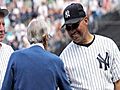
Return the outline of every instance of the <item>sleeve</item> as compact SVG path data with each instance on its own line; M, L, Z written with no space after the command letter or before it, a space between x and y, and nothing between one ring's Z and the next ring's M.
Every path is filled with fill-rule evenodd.
M119 80L120 80L120 52L116 44L113 42L113 49L112 53L113 51L113 56L112 69L111 68L112 72L111 70L113 78L113 82L115 82Z
M59 90L72 90L70 85L70 81L69 83L64 67L64 64L61 59L60 61L59 59L59 66L57 71L58 75L58 84Z
M12 54L9 60L7 68L5 75L4 80L2 84L2 89L0 90L13 90L14 86L13 83L14 85L14 58L13 60L14 54Z
M66 59L64 55L67 55L65 54L61 54L60 57L62 60L64 64L64 68L68 79L71 85L72 82L71 77L71 73L70 75L71 70L69 69L68 64L66 60L68 60L67 57Z

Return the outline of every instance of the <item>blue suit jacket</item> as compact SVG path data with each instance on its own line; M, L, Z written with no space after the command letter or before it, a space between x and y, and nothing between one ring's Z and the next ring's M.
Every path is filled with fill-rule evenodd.
M61 88L59 89L62 90L71 90L69 82L67 80L65 72L64 67L62 60L59 59L58 56L55 55L47 51L46 51L39 46L36 45L26 49L22 50L15 51L11 56L9 61L5 77L3 83L2 90L57 90L57 87Z

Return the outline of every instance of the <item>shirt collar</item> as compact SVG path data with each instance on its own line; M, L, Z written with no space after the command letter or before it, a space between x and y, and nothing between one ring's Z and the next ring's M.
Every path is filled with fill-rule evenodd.
M0 49L2 47L2 43L0 41Z
M37 45L43 48L44 50L44 47L42 43L37 43L35 44L31 44L30 47Z

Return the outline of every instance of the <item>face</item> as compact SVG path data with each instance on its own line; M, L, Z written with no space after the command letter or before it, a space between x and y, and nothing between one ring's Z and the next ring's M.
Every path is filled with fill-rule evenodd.
M88 19L86 17L84 18L78 22L72 25L71 24L71 29L69 25L69 29L67 25L66 24L66 29L68 33L72 40L76 43L83 44L84 41L87 33L87 27Z
M2 15L0 15L0 42L2 42L4 38L5 34L5 29L4 16Z

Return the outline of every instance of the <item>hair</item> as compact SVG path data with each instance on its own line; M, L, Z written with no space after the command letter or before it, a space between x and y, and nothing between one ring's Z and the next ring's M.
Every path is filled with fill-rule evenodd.
M36 18L36 19L31 20L31 21L28 26L27 29L27 36L28 40L30 43L31 44L35 43L33 44L38 43L43 43L45 50L47 48L48 42L47 43L48 39L48 32L47 34L48 30L48 27L46 22L44 21L46 20Z

